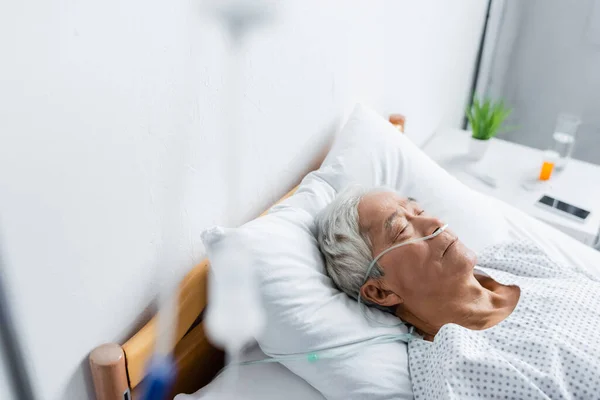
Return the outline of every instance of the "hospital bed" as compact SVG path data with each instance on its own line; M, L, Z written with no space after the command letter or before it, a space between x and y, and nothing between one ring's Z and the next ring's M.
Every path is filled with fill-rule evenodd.
M600 253L588 247L557 230L509 205L494 199L489 199L502 209L506 219L511 227L511 233L515 239L522 238L528 238L534 241L548 253L577 267L588 271L593 274L600 274ZM289 400L321 400L325 398L307 383L279 364L265 364L248 367L239 371L239 385L247 389L247 400L273 400L285 398ZM220 376L215 380L205 387L195 396L189 399L218 399L225 382L224 376ZM242 358L250 360L265 358L258 346L254 346ZM596 271L590 269L591 264L599 267Z
M226 373L214 378L223 365L224 360L223 353L207 341L202 322L202 314L207 304L207 275L209 267L208 260L204 260L189 272L180 285L174 355L178 371L177 378L172 394L197 392L191 399L218 399L223 387ZM134 399L145 374L145 368L152 354L157 334L156 330L157 322L155 317L123 344L105 344L93 350L90 355L90 364L98 400ZM600 266L600 253L567 236L551 227L496 199L489 197L488 201L501 211L509 227L510 235L513 239L529 238L556 259L592 274L600 274L593 266ZM245 399L323 399L324 395L280 364L262 364L240 368L236 386L245 393ZM260 359L265 357L258 347L254 346L243 355L242 359ZM297 188L293 188L280 201L290 197ZM177 399L188 400L183 396Z

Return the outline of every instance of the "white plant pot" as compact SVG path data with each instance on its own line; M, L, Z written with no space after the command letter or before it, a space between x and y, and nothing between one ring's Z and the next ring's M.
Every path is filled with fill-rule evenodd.
M475 139L471 137L469 141L469 158L477 161L481 160L484 156L490 144L490 140L483 140Z

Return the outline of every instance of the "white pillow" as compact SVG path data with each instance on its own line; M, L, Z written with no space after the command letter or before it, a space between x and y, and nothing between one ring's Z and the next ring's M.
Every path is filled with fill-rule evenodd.
M373 325L360 314L356 301L336 289L326 274L315 236L314 216L333 200L337 192L350 184L359 183L368 187L384 185L395 188L402 194L416 198L429 213L445 220L467 245L476 250L501 238L508 231L501 214L487 207L482 197L461 184L431 160L385 120L359 104L354 110L320 169L307 175L294 195L281 204L273 207L267 216L254 220L237 229L213 230L203 238L209 252L218 248L233 252L240 250L248 254L247 264L257 272L267 318L267 329L257 340L266 354L285 354L311 351L386 334L405 332L404 328ZM308 382L328 399L412 399L406 345L401 342L370 346L336 359L326 359L311 363L307 361L286 362L285 366ZM368 310L373 316L391 323L398 322L393 317L377 310Z
M501 212L495 211L488 203L487 197L470 189L448 173L413 144L406 136L400 133L387 121L373 111L361 105L357 105L321 167L315 174L327 182L338 192L350 184L357 183L367 186L386 186L394 188L402 195L415 198L428 213L444 220L466 245L477 251L489 244L505 238L508 229Z

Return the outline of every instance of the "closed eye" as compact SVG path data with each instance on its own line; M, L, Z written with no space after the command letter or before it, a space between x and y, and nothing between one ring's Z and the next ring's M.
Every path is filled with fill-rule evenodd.
M406 230L408 228L409 224L408 223L404 225L403 228L399 229L397 234L396 234L394 238L394 242L397 242L402 235Z

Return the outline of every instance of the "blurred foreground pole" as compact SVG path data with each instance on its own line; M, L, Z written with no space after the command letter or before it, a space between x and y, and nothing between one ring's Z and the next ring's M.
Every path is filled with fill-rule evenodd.
M22 400L34 400L33 392L30 379L22 354L14 324L10 311L8 298L4 281L4 264L0 247L0 347L0 354L3 355L4 360L0 360L6 364L8 372L8 379L12 387L12 391L15 399Z

